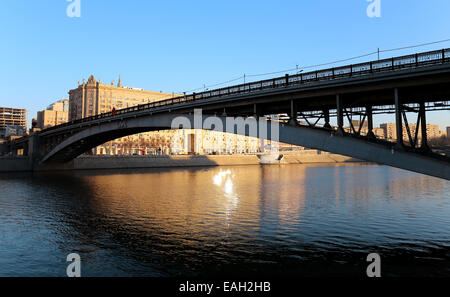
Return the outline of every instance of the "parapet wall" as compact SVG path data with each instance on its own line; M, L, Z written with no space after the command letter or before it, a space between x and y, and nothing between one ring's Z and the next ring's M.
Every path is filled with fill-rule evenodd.
M27 157L10 157L6 158L0 158L0 172L17 172L28 171L32 171L32 166Z

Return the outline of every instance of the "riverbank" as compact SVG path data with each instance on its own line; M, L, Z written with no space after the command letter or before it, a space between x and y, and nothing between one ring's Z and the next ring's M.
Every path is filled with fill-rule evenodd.
M265 164L269 165L292 164L338 163L361 162L360 160L349 157L324 152L310 151L299 151L297 152L281 152L276 155L269 155L265 154L251 155L183 155L161 156L82 156L64 164L48 164L36 166L33 168L26 157L4 158L0 158L0 172L41 171L66 170L85 170L108 169L147 168L190 167L221 166L250 165L258 165Z

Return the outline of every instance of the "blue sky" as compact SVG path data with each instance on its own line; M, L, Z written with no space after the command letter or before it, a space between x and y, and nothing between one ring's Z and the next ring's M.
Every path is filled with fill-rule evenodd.
M446 39L450 39L450 0L381 0L381 18L369 18L366 13L367 0L242 1L216 1L86 0L81 0L81 18L68 18L66 8L70 3L65 0L3 0L0 12L0 106L14 106L28 109L28 119L35 117L37 112L56 100L68 96L67 92L77 86L77 82L92 75L106 82L116 81L120 73L124 85L165 92L181 92L224 81L246 74L263 73L322 63L360 55L382 49L394 48ZM450 111L431 114L428 122L440 124L442 128L450 125ZM436 45L381 55L386 57L450 46L449 42ZM381 117L377 122L389 120Z

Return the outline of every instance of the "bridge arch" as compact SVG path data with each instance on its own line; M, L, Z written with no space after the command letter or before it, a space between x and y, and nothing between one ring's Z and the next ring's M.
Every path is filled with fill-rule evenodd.
M340 135L330 130L318 129L305 126L291 126L287 124L280 124L276 131L277 135L276 140L284 143L306 147L343 155L359 159L425 174L450 180L450 164L446 161L419 154L397 149L394 144L390 146L347 135ZM191 126L182 128L195 128L194 114L178 114L169 112L160 114L134 117L123 120L105 122L90 126L66 139L56 146L46 155L41 159L41 163L52 161L69 161L86 151L108 141L125 136L143 132L171 129L172 121L176 118L182 116L189 120ZM262 121L258 121L258 137L271 140L273 134L271 126L266 124L267 127L261 127ZM232 133L249 136L249 129L241 129L237 127ZM216 117L223 123L221 127L226 127L227 117ZM202 126L209 115L203 115L201 119Z
M96 125L92 125L73 135L67 138L57 145L48 153L42 158L41 163L51 162L49 161L66 162L72 160L83 153L97 146L112 140L134 134L153 131L170 129L172 120L175 115L169 116L164 116L156 115L152 116L135 118L130 118L125 120L113 121Z

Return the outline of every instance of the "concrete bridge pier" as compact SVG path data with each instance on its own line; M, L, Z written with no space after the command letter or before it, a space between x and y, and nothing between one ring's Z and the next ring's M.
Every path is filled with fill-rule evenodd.
M28 145L25 145L24 152L26 151L26 155L28 156L29 163L32 169L33 169L35 165L39 163L39 161L42 157L39 137L37 134L33 134L29 137L28 141Z
M8 153L9 151L9 147L7 143L0 143L0 155L3 154Z

